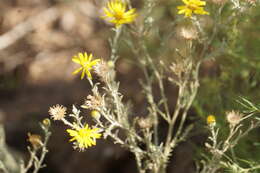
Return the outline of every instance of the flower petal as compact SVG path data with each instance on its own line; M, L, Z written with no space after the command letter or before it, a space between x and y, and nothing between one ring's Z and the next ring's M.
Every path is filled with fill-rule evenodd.
M71 74L76 74L80 72L83 68L84 67L81 67L79 68L72 72L74 73Z
M97 64L100 60L101 59L96 59L92 61L91 61L89 65L91 67Z
M80 61L78 57L76 56L75 55L72 59L72 61L78 64L80 64Z
M81 74L81 80L84 78L86 69L84 67L83 70Z
M88 72L90 71L86 69L85 71L87 76L88 76L89 79L92 79L92 76L90 72Z

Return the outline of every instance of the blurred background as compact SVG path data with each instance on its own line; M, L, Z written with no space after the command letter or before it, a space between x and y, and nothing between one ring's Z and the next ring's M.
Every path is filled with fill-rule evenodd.
M25 158L28 157L26 149L27 144L27 132L40 133L38 122L49 116L48 113L49 107L55 104L61 104L68 107L70 112L72 104L79 105L83 103L87 95L91 93L87 80L79 80L79 76L70 74L77 66L71 61L71 57L79 52L92 52L96 57L109 58L109 45L107 40L111 34L111 27L100 18L105 1L83 0L0 0L0 115L6 131L6 141L11 150ZM260 99L260 10L259 6L250 11L250 16L244 15L235 22L231 24L232 34L227 31L219 33L218 38L226 37L232 41L231 51L214 59L207 60L201 67L201 87L192 108L188 123L196 123L196 130L187 141L179 146L174 154L174 158L169 165L169 172L185 173L194 172L194 160L201 151L197 148L203 146L207 135L205 128L205 117L209 114L215 114L218 120L223 123L224 128L225 111L233 109L242 110L240 105L235 101L239 96L244 96L258 104ZM68 142L69 138L65 131L66 127L61 122L54 122L52 126L52 134L49 145L49 152L46 158L47 167L39 172L58 173L137 173L135 162L132 154L109 141L99 140L98 145L83 152L74 151L72 145ZM145 113L144 95L136 93L142 89L136 79L142 72L129 60L130 54L122 48L121 52L122 58L116 65L118 73L117 79L121 82L121 91L127 100L132 99L136 115ZM248 159L260 161L260 149L256 147L255 142L259 140L259 129L252 133L250 137L242 141L240 147L236 149L240 155ZM175 19L173 11L175 1L160 0L154 14L159 18L166 19L160 23ZM167 88L168 95L174 98L175 88ZM143 3L135 1L133 5L138 8Z

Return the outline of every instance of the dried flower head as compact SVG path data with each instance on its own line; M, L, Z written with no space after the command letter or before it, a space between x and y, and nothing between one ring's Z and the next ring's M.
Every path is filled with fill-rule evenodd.
M75 147L80 149L80 151L84 151L87 148L96 145L96 139L97 139L101 138L100 129L98 128L90 128L86 123L85 127L76 129L77 130L68 129L66 130L72 138L71 137L70 141L75 141L74 146L75 144Z
M180 33L179 33L181 37L187 40L194 40L198 38L198 33L196 29L191 27L189 28L183 27L180 29Z
M196 14L205 15L209 15L209 13L208 12L204 10L204 5L205 7L206 3L205 1L197 0L181 0L183 1L185 5L181 6L179 6L177 7L178 11L178 14L185 14L185 17L191 17L193 13Z
M28 133L27 136L28 134L28 139L26 139L30 142L34 149L36 149L40 148L43 144L41 138L41 136L34 134Z
M240 113L240 112L232 110L233 111L227 112L226 111L226 116L227 120L230 124L231 125L233 126L238 124L241 120L243 116L244 115Z
M192 66L192 64L188 61L184 59L179 59L178 61L174 62L170 65L170 71L173 72L174 75L178 76L178 78L180 78L185 74L191 70Z
M94 72L99 76L102 81L106 81L108 78L109 73L110 69L110 63L105 61L102 61L95 66L94 67Z
M94 95L88 95L86 101L85 99L85 103L80 107L87 109L96 110L100 110L100 108L102 105L102 97L100 95L96 94Z
M88 55L87 55L86 51L83 55L83 53L78 53L78 56L74 56L72 59L72 61L80 65L81 65L81 67L77 69L72 73L75 74L76 74L80 72L81 71L82 71L81 75L81 79L83 79L85 75L90 79L92 79L92 75L91 75L90 71L93 67L93 66L97 65L100 60L101 59L96 59L92 61L92 56L93 58L92 54Z
M214 115L209 115L207 118L207 124L211 126L214 126L216 123L216 119Z
M107 3L107 7L103 8L105 14L106 15L101 17L108 20L109 22L115 24L116 27L118 27L122 25L123 24L132 23L136 17L137 15L134 8L130 9L131 10L126 11L127 4L124 2L120 0L112 0Z
M51 116L53 120L60 120L64 118L65 117L67 108L61 105L57 105L59 104L56 105L52 107L50 107L49 112L49 113Z
M141 118L138 120L138 124L140 128L144 129L148 129L152 127L153 123L151 119L152 118Z

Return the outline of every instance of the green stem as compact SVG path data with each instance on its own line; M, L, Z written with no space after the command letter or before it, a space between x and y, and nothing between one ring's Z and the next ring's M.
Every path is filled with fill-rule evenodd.
M118 41L122 31L122 26L115 28L115 35L111 43L110 42L111 46L111 54L110 58L114 63L117 59L117 55L118 45Z

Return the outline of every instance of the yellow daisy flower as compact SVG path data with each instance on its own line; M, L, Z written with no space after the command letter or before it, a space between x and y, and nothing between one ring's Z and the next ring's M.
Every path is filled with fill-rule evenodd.
M123 24L125 24L133 22L137 15L134 8L130 9L131 10L126 11L126 6L128 5L120 0L112 0L114 1L110 1L107 3L107 7L104 7L103 9L105 14L106 15L101 17L108 20L109 22L115 24L117 28L118 27Z
M209 115L207 118L207 124L210 125L215 125L216 121L216 119L214 115Z
M81 150L83 150L89 147L96 145L96 139L99 139L101 136L100 132L99 134L100 129L98 128L90 128L86 123L85 127L81 128L75 130L69 129L66 130L72 138L71 140L70 138L70 142L72 141L76 141L76 146Z
M72 73L75 74L76 74L80 72L81 71L82 71L81 75L81 79L83 79L85 75L90 79L92 79L92 75L91 75L90 71L94 65L95 66L100 60L101 59L96 59L92 61L91 62L92 58L92 54L89 55L89 57L85 51L84 55L83 53L79 53L78 56L74 56L72 59L72 61L76 63L81 65L81 67L77 69Z
M192 15L192 13L197 14L205 15L209 15L209 12L208 12L204 10L204 5L205 7L206 3L205 1L197 0L182 0L185 4L186 5L179 6L177 7L178 11L178 14L185 14L185 17L191 17Z

